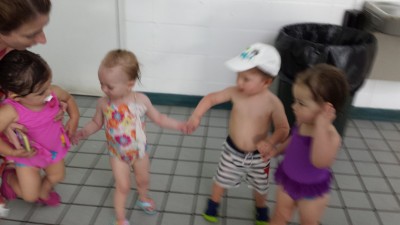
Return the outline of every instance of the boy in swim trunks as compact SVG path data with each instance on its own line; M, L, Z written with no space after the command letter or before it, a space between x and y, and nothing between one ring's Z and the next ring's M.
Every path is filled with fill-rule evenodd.
M215 105L226 102L232 102L232 108L229 123L229 134L223 145L224 150L221 156L217 172L214 179L211 197L208 201L207 208L203 215L208 222L218 222L218 209L221 199L226 188L238 187L242 180L246 180L250 188L254 190L256 213L256 225L268 225L268 208L266 204L268 188L269 162L267 154L275 145L285 140L289 132L289 127L283 106L279 99L268 89L280 68L280 55L273 46L257 43L252 45L238 56L226 62L227 67L237 73L236 85L207 95L201 100L189 119L187 125L188 133L192 133L199 125L201 118L205 112ZM272 123L274 127L273 133L269 134Z

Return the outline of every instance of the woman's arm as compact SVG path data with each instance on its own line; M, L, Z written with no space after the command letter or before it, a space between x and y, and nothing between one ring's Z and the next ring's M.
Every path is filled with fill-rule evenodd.
M12 106L8 105L2 105L0 108L0 132L3 133L9 126L11 124L17 121L18 119L18 115L14 108ZM28 157L34 154L34 153L27 152L27 151L22 148L15 149L7 143L0 138L0 154L6 156L24 157Z
M67 112L69 116L69 119L65 125L65 128L67 132L69 137L73 137L72 136L76 131L78 126L80 114L79 111L77 104L72 95L58 86L52 84L51 89L56 95L59 100L60 101L65 102L67 105Z

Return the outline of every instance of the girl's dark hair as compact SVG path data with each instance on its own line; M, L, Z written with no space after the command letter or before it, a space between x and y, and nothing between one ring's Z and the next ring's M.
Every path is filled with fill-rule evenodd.
M18 28L25 23L35 18L39 15L49 15L51 8L51 0L0 0L0 34L6 35Z
M349 93L349 87L343 71L331 65L325 64L317 64L308 69L303 72L299 73L295 81L296 84L303 84L307 86L310 90L312 94L315 101L319 103L327 102L331 103L336 110L340 111L344 104L346 100Z
M128 75L129 80L134 80L138 79L140 82L140 69L138 60L134 53L130 51L120 49L116 49L111 51L107 53L105 57L102 61L101 65L105 67L110 68L117 66L121 66L123 71Z
M3 93L8 95L11 91L21 97L28 95L36 91L46 82L51 78L51 71L47 63L38 55L26 50L21 51L19 50L13 50L4 56L0 61L0 89Z

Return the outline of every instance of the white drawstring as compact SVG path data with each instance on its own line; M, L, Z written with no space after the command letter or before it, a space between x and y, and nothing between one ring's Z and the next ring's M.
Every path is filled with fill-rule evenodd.
M250 164L246 167L251 167L252 165L254 156L253 153L247 153L244 158L242 162L242 166L246 166L245 163L245 161L249 159L251 156L251 159Z

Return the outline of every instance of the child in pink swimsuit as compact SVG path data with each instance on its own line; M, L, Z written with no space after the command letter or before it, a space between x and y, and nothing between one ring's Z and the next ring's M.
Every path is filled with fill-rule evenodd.
M113 224L120 225L129 225L129 221L125 217L125 208L126 202L130 189L130 172L132 167L134 172L139 195L136 205L142 209L148 214L156 214L155 202L147 195L149 184L149 156L146 150L146 136L144 130L144 115L148 116L153 122L161 127L184 131L186 127L185 123L177 121L162 114L153 106L150 100L146 95L132 91L140 73L138 61L133 53L125 50L113 50L108 53L101 63L98 74L102 91L107 95L98 100L96 112L91 122L85 125L83 129L78 131L76 135L73 139L75 144L81 139L86 138L101 129L105 125L106 137L110 156L110 161L115 180L114 209L115 207L116 218Z
M51 85L52 74L48 65L40 56L28 51L12 50L0 62L0 79L1 89L7 96L0 111L0 132L4 131L11 123L19 123L25 127L30 147L18 148L8 142L4 136L0 140L0 152L6 159L15 163L15 168L6 168L2 175L1 194L9 200L19 197L29 202L38 202L46 205L55 206L60 205L60 197L53 189L54 185L63 180L65 176L64 158L70 146L69 138L77 129L79 117L79 112L76 103L71 95L59 87ZM59 101L66 102L70 119L64 127L61 121L53 121L60 109ZM41 170L45 172L45 177L41 177Z

